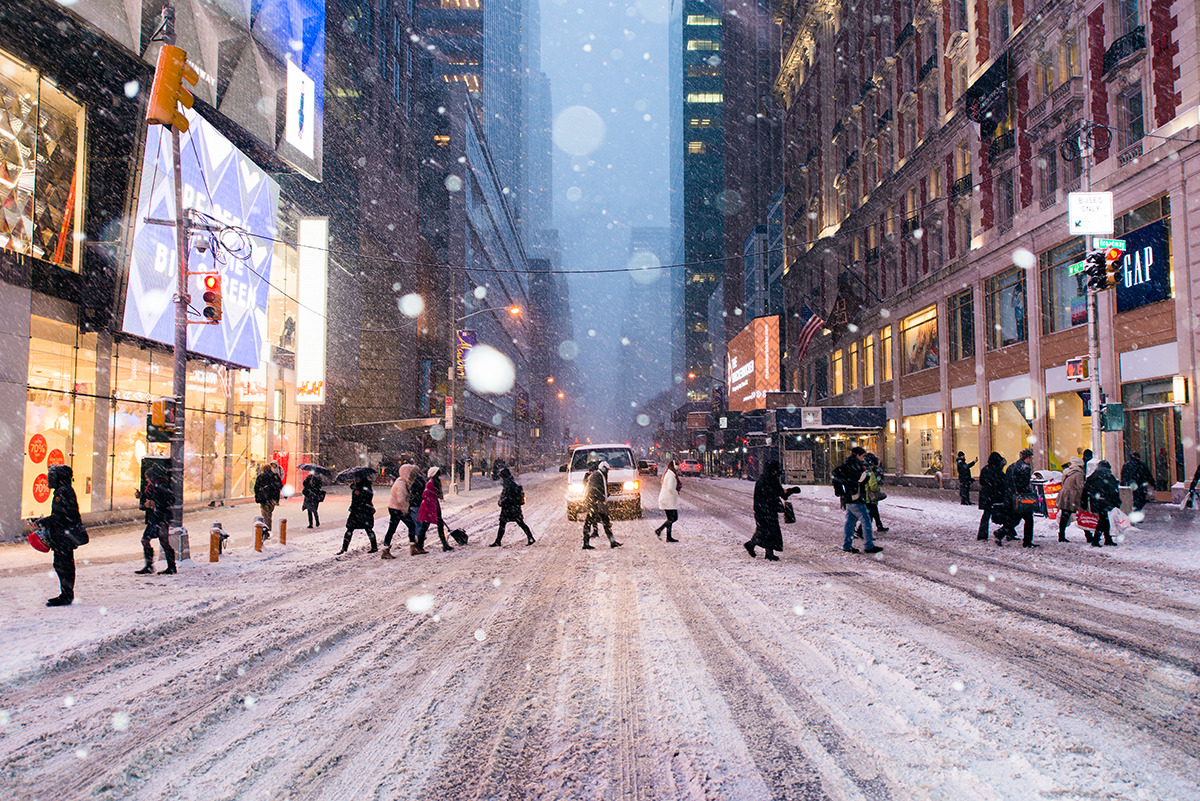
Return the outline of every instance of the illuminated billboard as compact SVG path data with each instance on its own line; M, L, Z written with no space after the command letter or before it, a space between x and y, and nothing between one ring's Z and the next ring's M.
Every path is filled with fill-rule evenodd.
M190 272L220 271L223 290L223 317L217 325L188 325L188 351L245 367L256 367L260 362L265 328L268 288L273 252L273 239L277 238L278 184L193 111L188 113L190 129L181 135L181 165L183 181L183 205L251 232L246 254L225 254L223 262L215 260L212 249L201 255L193 247L189 252ZM173 345L178 262L175 227L147 222L147 218L172 221L176 217L170 134L164 126L150 125L148 131L133 227L132 247L122 327L126 333L169 345ZM202 295L199 276L192 276L189 294L196 300Z
M728 405L731 411L744 412L766 408L766 393L779 391L781 387L780 372L780 322L778 314L754 319L730 341L727 350Z
M301 218L298 222L298 286L297 293L298 313L296 341L296 379L298 403L323 404L325 400L324 388L326 343L326 317L328 274L328 220L324 218Z

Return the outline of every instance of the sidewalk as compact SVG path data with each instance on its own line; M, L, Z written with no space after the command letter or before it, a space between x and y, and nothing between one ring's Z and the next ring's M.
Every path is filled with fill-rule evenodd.
M184 513L184 527L188 530L191 559L197 562L207 562L210 530L214 522L219 522L230 537L226 546L253 547L254 521L260 514L259 505L250 501L242 501L228 506L205 507ZM321 526L311 530L307 528L307 514L301 507L304 500L300 494L282 500L274 512L272 537L277 539L282 520L288 520L287 534L289 544L319 533L327 536L332 532L343 533L350 500L350 488L343 485L326 486L327 496L320 508ZM88 527L90 542L75 552L79 564L103 564L123 562L140 562L143 557L141 539L145 526L140 520L136 522ZM25 572L29 570L50 569L50 555L37 552L26 541L0 544L0 573ZM447 512L456 512L479 502L498 497L500 484L473 475L471 492L452 495L448 491L442 505ZM387 510L388 485L376 485L374 489L375 531L380 540L387 529L389 517ZM155 549L160 563L162 558L156 543Z

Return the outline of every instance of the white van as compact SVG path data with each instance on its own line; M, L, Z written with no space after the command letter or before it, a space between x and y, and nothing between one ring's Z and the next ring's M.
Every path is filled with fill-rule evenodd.
M585 491L583 480L585 474L605 461L609 463L608 486L610 515L614 518L625 517L636 519L642 518L640 483L636 463L630 446L623 444L576 445L570 452L568 462L559 469L567 474L566 502L568 519L575 522L584 510Z

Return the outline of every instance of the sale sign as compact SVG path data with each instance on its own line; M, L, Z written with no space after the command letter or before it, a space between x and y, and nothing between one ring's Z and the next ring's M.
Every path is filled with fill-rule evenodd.
M46 438L41 434L35 434L30 439L27 448L28 454L32 462L39 465L46 457L48 449Z

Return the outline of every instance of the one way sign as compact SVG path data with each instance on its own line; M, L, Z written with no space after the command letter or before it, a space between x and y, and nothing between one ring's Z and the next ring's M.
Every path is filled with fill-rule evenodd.
M1070 192L1068 196L1068 208L1069 234L1074 235L1109 235L1114 233L1113 200L1111 192Z

